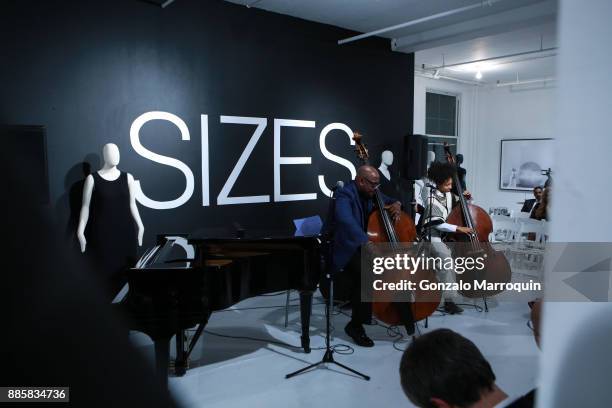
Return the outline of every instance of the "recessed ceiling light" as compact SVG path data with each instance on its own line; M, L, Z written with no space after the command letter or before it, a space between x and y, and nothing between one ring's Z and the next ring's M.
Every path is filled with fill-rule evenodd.
M482 75L483 76L481 72L482 71L477 71L475 75L475 78L478 80L482 79Z

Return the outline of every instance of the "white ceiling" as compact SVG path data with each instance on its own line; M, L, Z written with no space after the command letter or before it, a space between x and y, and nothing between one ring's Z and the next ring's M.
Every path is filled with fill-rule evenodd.
M415 62L418 68L423 64L441 66L443 54L445 65L535 50L557 46L556 34L557 0L491 0L491 6L487 1L471 0L249 0L226 0L234 3L344 28L362 33L368 32L476 4L481 7L384 33L378 35L390 39L390 48L400 52L415 52ZM554 76L555 57L532 59L540 55L536 54L489 62L488 65L496 65L489 71L483 66L481 83L489 83L515 81L517 73L520 81ZM474 72L458 72L449 68L441 71L441 75L474 80ZM530 58L529 61L511 62Z
M493 35L415 52L415 64L418 70L424 63L427 68L477 60L550 48L557 47L556 26L555 22L501 34ZM481 83L492 84L498 81L505 83L518 80L522 81L555 77L556 55L559 50L504 58L467 66L455 67L441 70L440 74L460 79L475 81L475 72L480 69L482 74Z

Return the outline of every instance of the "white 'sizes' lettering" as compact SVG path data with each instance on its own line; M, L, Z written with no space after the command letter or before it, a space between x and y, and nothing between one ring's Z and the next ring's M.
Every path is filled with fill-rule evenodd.
M163 201L153 200L146 195L139 180L135 180L136 199L144 206L154 209L171 209L179 207L188 202L193 195L195 187L194 174L187 164L177 159L158 154L144 147L140 141L140 130L146 123L156 120L168 121L179 129L182 142L191 142L189 128L181 118L169 112L151 111L141 115L134 120L130 129L130 138L131 144L136 153L149 160L179 170L185 178L186 184L185 189L179 197ZM268 118L232 116L221 115L219 119L221 124L249 126L252 135L234 166L217 197L217 205L245 204L250 203L265 203L271 201L271 195L263 191L260 195L242 196L230 196L231 191L256 145L268 125ZM290 201L317 200L317 192L306 192L295 194L283 194L281 190L281 165L310 165L313 159L309 156L295 157L281 156L282 128L287 127L316 128L315 121L306 120L278 119L274 118L273 122L274 138L273 166L274 170L274 189L272 197L274 202ZM352 180L356 175L356 170L351 161L331 153L326 146L326 138L331 131L338 130L345 133L351 146L355 144L352 138L353 132L345 123L330 123L319 132L319 145L321 153L325 158L348 169ZM209 115L201 114L201 150L202 206L210 206L210 186L209 151L208 147L209 135L208 127ZM324 195L331 196L331 191L327 186L324 175L318 174L319 188Z

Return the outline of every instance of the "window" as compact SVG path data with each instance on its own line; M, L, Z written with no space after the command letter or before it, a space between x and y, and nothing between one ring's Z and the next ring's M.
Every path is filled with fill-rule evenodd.
M446 142L450 144L450 149L453 154L456 154L458 132L459 102L459 96L434 90L426 92L425 133L428 137L428 150L433 151L436 155L436 160L440 161L444 161L444 153L443 144Z
M437 93L428 91L426 94L426 134L434 136L458 136L457 128L458 106L458 98L454 95Z

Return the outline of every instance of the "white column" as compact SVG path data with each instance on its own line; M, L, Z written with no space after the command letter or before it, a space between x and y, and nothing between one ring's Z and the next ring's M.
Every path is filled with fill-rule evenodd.
M572 0L560 0L559 30L560 50L557 67L558 83L558 99L556 126L557 161L553 176L554 181L551 217L551 239L557 242L612 242L612 211L610 207L612 200L612 135L610 131L612 80L610 69L612 65L612 49L609 44L612 37L612 2L608 0L591 0L587 2ZM542 350L538 407L576 407L612 406L612 389L610 379L612 362L612 303L567 303L552 302L544 304Z

